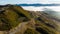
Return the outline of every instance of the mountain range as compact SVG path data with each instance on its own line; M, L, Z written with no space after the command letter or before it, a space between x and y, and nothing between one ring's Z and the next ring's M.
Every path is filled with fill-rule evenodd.
M60 6L60 4L17 4L15 5L22 6Z

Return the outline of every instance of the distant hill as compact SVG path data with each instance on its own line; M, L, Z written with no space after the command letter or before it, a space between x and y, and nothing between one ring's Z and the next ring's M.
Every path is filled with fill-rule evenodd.
M60 4L17 4L15 5L22 6L60 6Z
M51 16L56 18L60 20L60 12L58 12L48 8L45 8L43 12L49 14Z

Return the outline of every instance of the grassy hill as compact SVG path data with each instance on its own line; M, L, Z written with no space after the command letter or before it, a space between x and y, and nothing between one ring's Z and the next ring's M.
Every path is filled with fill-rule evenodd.
M22 9L21 7L18 6L14 6L14 5L5 5L5 6L2 6L2 8L0 8L1 10L0 10L0 23L1 23L1 27L0 27L2 31L5 26L3 24L5 24L6 25L6 27L9 27L7 28L7 31L8 29L10 27L11 28L11 27L14 27L19 24L20 22L22 22L23 19L25 22L27 19L29 20L31 18L30 13ZM2 26L4 26L3 28L1 28ZM20 19L22 19L21 21ZM5 30L5 29L4 30Z
M23 33L23 34L59 34L60 31L58 31L59 28L58 28L58 26L55 21L52 20L51 18L49 18L49 15L47 15L41 12L34 12L34 11L32 11L30 12L30 11L25 10L19 6L16 6L16 5L5 5L5 6L2 6L0 7L0 31L9 31L14 28L17 27L20 24L22 25L21 28L22 30L20 30L21 32L16 32L16 34L22 34ZM26 26L25 26L25 28L24 28L24 24L25 22L27 22ZM26 28L26 30L24 30ZM48 16L48 17L47 16ZM23 23L24 22L24 23ZM23 26L23 27L22 27ZM22 31L23 30L23 31Z

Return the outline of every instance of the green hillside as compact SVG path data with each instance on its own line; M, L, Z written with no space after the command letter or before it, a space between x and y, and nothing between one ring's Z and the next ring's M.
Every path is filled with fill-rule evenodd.
M25 28L24 27L21 27L22 28L22 31L20 30L20 32L16 32L16 34L22 34L23 33L23 34L59 34L60 31L58 31L58 26L55 21L53 21L53 19L49 18L49 15L45 14L41 12L34 12L34 11L32 11L31 12L23 9L23 8L21 8L20 6L16 6L16 5L5 5L5 6L0 7L0 31L10 31L12 29L18 26L20 23L22 26L25 26L21 24L24 24L26 22L28 23L26 24ZM24 22L24 23L23 22ZM26 28L26 29L25 28ZM25 29L25 30L24 30Z

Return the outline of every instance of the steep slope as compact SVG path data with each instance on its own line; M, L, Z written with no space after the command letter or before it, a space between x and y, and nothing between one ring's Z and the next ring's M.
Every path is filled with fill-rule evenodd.
M6 6L2 6L2 8L0 8L1 10L0 10L0 23L1 23L1 27L0 27L2 31L3 29L5 30L4 28L1 28L3 26L5 27L3 24L6 24L6 27L9 27L12 28L19 24L21 22L28 20L31 18L30 13L22 9L21 7L18 6L14 6L14 5L6 5ZM9 28L7 28L7 31ZM24 20L22 21L22 20ZM7 24L6 23L7 23ZM9 25L9 26L8 26Z

